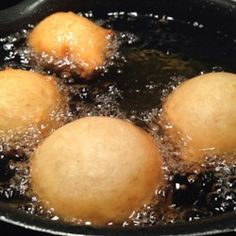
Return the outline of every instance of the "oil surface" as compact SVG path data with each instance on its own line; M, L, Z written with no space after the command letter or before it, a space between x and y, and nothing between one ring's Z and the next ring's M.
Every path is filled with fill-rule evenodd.
M95 80L84 82L77 76L71 73L44 67L40 62L41 58L32 57L32 52L27 46L27 35L33 26L2 39L0 45L0 62L2 68L9 66L14 68L31 69L46 74L51 74L56 77L60 88L68 94L69 111L59 114L64 124L81 117L103 115L128 119L145 129L160 143L165 163L164 169L167 185L158 191L152 205L146 206L139 212L135 212L123 225L153 225L163 223L172 223L180 221L191 221L231 211L236 211L236 165L229 166L219 157L208 157L202 166L194 165L189 166L179 160L177 151L169 143L167 137L163 133L159 120L162 104L168 94L179 84L185 80L200 74L213 71L222 71L235 72L236 40L219 32L213 32L197 22L179 22L169 16L161 16L153 14L141 15L135 12L114 12L108 13L106 19L96 19L92 12L82 14L106 27L111 28L117 32L116 44L120 46L119 50ZM45 210L35 196L31 193L29 185L29 170L28 161L31 154L41 140L34 129L35 139L27 139L26 145L30 145L31 149L26 151L20 147L13 150L11 140L1 144L0 157L0 204L6 204L10 207L16 208L30 214L42 215L53 220L60 220L51 210Z

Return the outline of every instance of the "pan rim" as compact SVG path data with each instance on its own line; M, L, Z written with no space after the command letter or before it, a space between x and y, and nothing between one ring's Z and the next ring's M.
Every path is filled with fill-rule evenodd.
M154 226L148 226L142 227L138 226L124 227L95 227L79 225L74 225L46 219L40 216L31 215L24 212L20 210L12 209L7 208L3 206L0 206L0 221L27 229L53 235L79 236L86 235L129 235L152 235L175 236L186 235L193 236L208 235L213 235L225 233L229 233L236 232L236 217L235 219L236 212L231 212L212 217L194 221L190 222L182 222L176 223L162 224Z

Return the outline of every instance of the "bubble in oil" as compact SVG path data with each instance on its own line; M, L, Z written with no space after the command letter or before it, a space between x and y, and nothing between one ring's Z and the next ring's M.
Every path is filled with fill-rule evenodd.
M0 200L4 202L8 202L13 203L17 205L30 200L30 196L28 194L29 168L27 162L28 159L24 153L16 151L17 150L11 150L13 151L5 152L1 152L0 167L1 171L0 182Z

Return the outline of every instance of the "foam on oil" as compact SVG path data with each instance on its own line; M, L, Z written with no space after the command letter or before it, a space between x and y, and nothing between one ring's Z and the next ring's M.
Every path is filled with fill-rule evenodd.
M114 52L108 56L112 57L103 68L99 68L100 72L95 80L83 82L73 71L74 65L67 60L60 61L46 55L35 55L27 46L27 36L32 27L2 39L0 49L1 55L0 60L2 67L10 66L16 68L31 69L38 72L55 76L60 90L67 95L66 105L58 112L52 114L52 119L59 119L62 125L81 117L104 115L130 120L150 133L160 145L165 164L163 168L165 173L166 185L157 191L152 205L146 206L139 212L135 212L124 222L122 226L133 225L153 225L163 223L197 220L222 213L236 210L236 165L229 166L219 157L207 157L202 165L190 165L181 161L179 150L170 143L162 128L161 119L161 106L167 95L179 84L187 79L205 72L225 70L235 72L232 56L236 50L221 46L226 39L221 34L209 31L200 23L179 22L169 16L161 16L154 14L139 15L135 12L111 12L103 19L96 19L92 12L82 14L101 24L118 32L113 44L110 49ZM39 130L34 127L29 127L28 132L23 136L11 134L1 141L0 164L0 201L10 207L18 208L30 214L41 215L54 220L60 219L50 210L45 210L29 188L29 173L28 158L43 139ZM75 219L76 223L84 224L83 220ZM119 51L114 53L115 49L119 47ZM234 39L227 38L230 43ZM49 63L54 66L44 66Z

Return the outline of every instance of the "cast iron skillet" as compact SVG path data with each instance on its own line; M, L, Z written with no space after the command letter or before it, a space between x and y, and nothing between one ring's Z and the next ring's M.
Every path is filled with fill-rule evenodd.
M14 32L25 27L30 23L36 23L51 13L61 10L66 11L70 10L75 12L92 10L98 16L103 15L111 11L136 11L142 13L148 12L171 15L177 19L193 22L196 21L202 22L207 27L220 30L233 36L236 35L235 27L236 17L236 3L232 0L154 0L136 1L138 0L117 0L119 1L106 0L25 0L14 6L0 11L0 35L2 36ZM105 227L101 228L96 228L85 226L68 225L51 221L38 217L13 210L6 206L0 205L0 220L12 224L24 227L25 228L60 235L153 235L207 235L231 232L236 232L236 212L229 213L196 222L166 225L160 225L152 227L132 228L109 228Z

